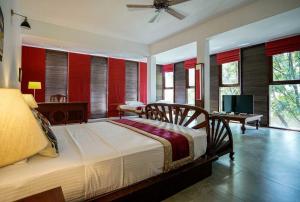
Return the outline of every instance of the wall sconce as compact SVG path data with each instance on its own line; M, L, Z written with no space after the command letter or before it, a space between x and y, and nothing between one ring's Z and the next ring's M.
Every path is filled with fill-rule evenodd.
M28 19L27 16L22 15L15 12L13 12L15 11L11 9L11 13L12 17L14 15L20 16L24 18L24 21L19 25L23 28L26 29L31 29L31 27L27 20Z

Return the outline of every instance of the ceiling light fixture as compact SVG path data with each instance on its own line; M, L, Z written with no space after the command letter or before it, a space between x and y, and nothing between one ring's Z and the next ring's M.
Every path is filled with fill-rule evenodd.
M11 10L11 14L12 16L15 15L20 16L24 18L24 21L19 25L23 28L26 29L31 29L30 23L29 25L27 18L28 20L27 16L22 15L15 12L13 11L15 10Z

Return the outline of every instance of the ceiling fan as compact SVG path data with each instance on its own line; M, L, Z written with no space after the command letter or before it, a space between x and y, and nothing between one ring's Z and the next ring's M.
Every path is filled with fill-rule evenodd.
M187 16L185 16L172 8L169 6L172 6L189 1L191 0L154 0L153 5L147 5L131 4L127 4L127 7L130 8L151 8L156 9L156 13L154 17L150 19L149 23L152 23L158 20L160 16L162 11L164 11L180 20L182 20Z

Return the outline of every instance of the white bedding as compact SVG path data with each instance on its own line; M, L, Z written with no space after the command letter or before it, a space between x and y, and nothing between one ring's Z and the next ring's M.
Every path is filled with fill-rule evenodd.
M163 146L157 141L122 127L106 122L96 122L98 123L78 124L52 127L57 137L59 145L60 155L58 158L51 158L36 156L29 159L27 163L8 166L0 169L0 201L12 201L47 190L52 188L61 186L65 197L67 201L78 201L90 198L94 196L120 188L162 173L163 163ZM170 124L143 119L139 119L145 122L149 121L156 124L161 124L170 129L182 131L191 135L194 139L195 159L204 154L206 150L206 135L205 131L194 130Z

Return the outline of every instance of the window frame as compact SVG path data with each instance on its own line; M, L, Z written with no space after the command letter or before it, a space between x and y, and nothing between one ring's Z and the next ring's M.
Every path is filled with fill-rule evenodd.
M232 61L234 62L238 62L238 83L234 84L223 84L223 79L222 75L223 71L223 64L219 65L219 87L241 87L241 62L239 61ZM224 64L226 64L225 62Z
M269 77L268 94L268 111L267 109L268 115L268 127L272 128L276 128L284 130L293 131L300 131L296 129L295 129L279 127L273 126L271 123L271 103L270 92L269 90L271 86L280 85L285 85L300 84L300 80L286 80L274 81L273 76L273 57L274 55L270 56L268 56L269 68ZM294 52L296 51L293 51L289 52L285 52L285 53L289 53ZM283 54L285 54L284 53L280 53Z
M234 84L223 84L222 77L222 66L223 64L218 65L219 73L218 78L219 82L218 91L218 108L219 112L221 110L220 108L220 104L223 104L219 102L221 101L220 98L220 94L221 96L220 92L221 88L228 87L239 87L240 91L240 95L244 94L243 93L241 77L241 60L238 61L232 61L234 62L238 62L238 83Z
M269 69L270 67L269 72L269 85L278 85L293 84L300 84L300 80L286 80L274 81L273 76L273 60L274 54L273 56L269 56ZM294 51L290 52L284 52L286 53L290 53L295 52L297 51ZM285 53L280 53L283 54Z

